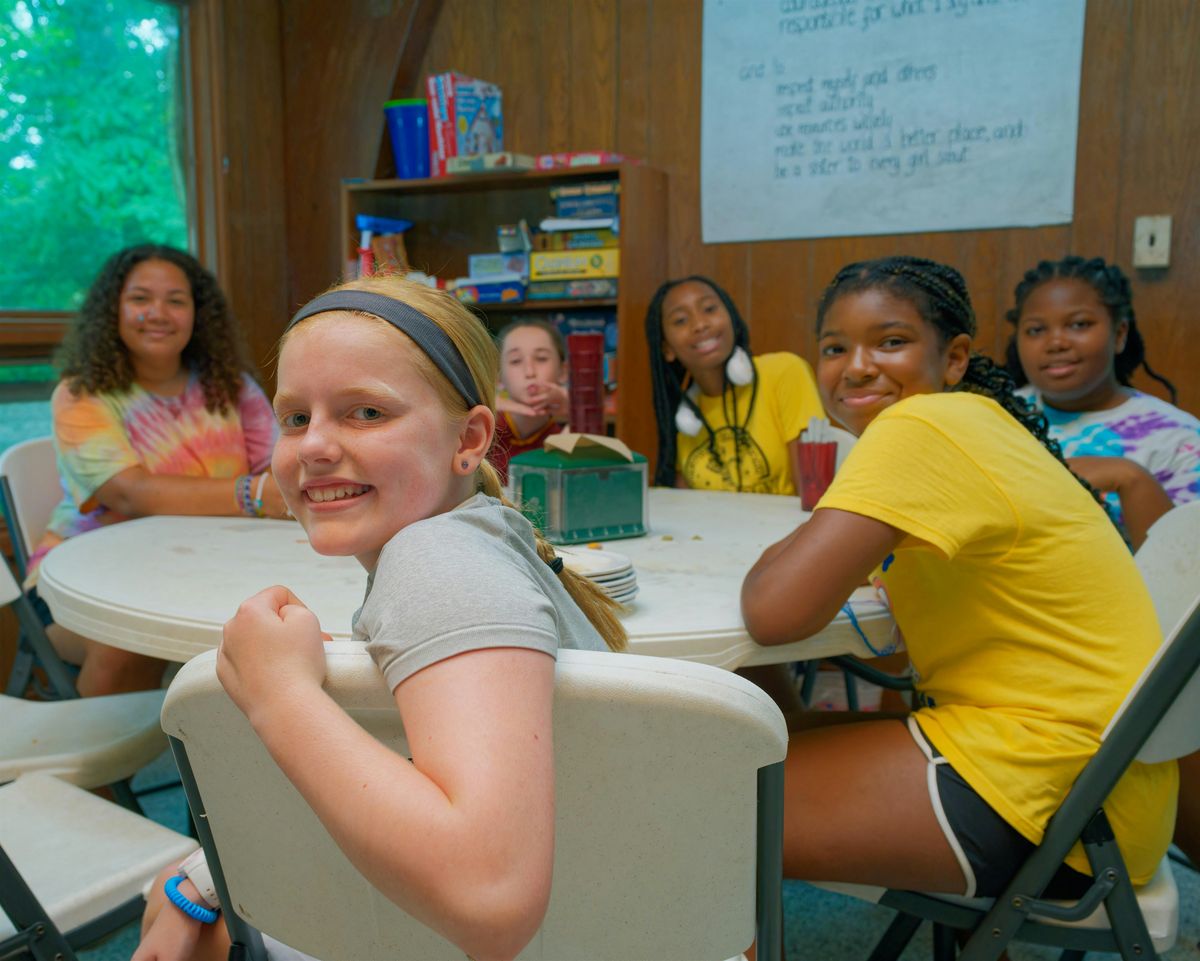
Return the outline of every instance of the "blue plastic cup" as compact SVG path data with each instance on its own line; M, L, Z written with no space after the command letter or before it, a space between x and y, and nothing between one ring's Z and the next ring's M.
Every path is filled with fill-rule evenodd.
M384 109L387 126L392 144L397 177L401 179L427 178L430 174L430 148L426 99L399 99L385 103Z

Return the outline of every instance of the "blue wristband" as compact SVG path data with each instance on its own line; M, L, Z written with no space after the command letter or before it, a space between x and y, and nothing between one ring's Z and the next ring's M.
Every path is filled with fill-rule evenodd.
M167 898L171 903L186 915L205 924L213 924L218 918L218 912L192 901L178 890L178 885L187 877L181 874L170 878L164 883L164 891Z

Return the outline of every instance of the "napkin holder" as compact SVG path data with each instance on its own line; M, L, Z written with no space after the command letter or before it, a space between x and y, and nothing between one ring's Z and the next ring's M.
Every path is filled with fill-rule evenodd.
M552 543L567 544L645 535L648 524L647 504L648 466L646 458L629 450L622 442L606 436L565 432L548 437L543 449L514 456L509 463L509 476L514 498L525 515Z

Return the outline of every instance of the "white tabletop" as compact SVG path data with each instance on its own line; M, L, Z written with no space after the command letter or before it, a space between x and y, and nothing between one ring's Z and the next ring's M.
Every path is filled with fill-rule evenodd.
M221 627L244 598L273 583L289 586L317 615L323 627L336 640L349 639L351 618L363 598L366 574L353 558L321 556L311 549L302 528L294 522L233 518L159 516L125 522L72 538L51 551L40 565L38 589L60 625L116 647L181 662L220 643ZM747 634L739 611L741 579L763 550L807 518L795 497L652 489L649 504L651 533L643 537L603 542L604 549L628 555L633 560L640 591L624 621L634 653L685 658L728 668L869 651L844 613L818 635L791 645L760 647ZM863 588L851 600L859 625L875 649L889 643L893 621L870 589Z

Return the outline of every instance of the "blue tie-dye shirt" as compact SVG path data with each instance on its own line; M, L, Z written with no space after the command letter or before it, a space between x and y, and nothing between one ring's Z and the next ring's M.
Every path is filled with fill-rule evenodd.
M1115 408L1081 412L1066 412L1046 405L1038 391L1028 386L1017 393L1038 406L1046 414L1051 436L1061 444L1065 457L1090 456L1111 456L1128 458L1146 468L1159 482L1176 505L1200 498L1200 420L1159 398L1131 389L1129 399ZM1120 510L1113 494L1109 501Z

